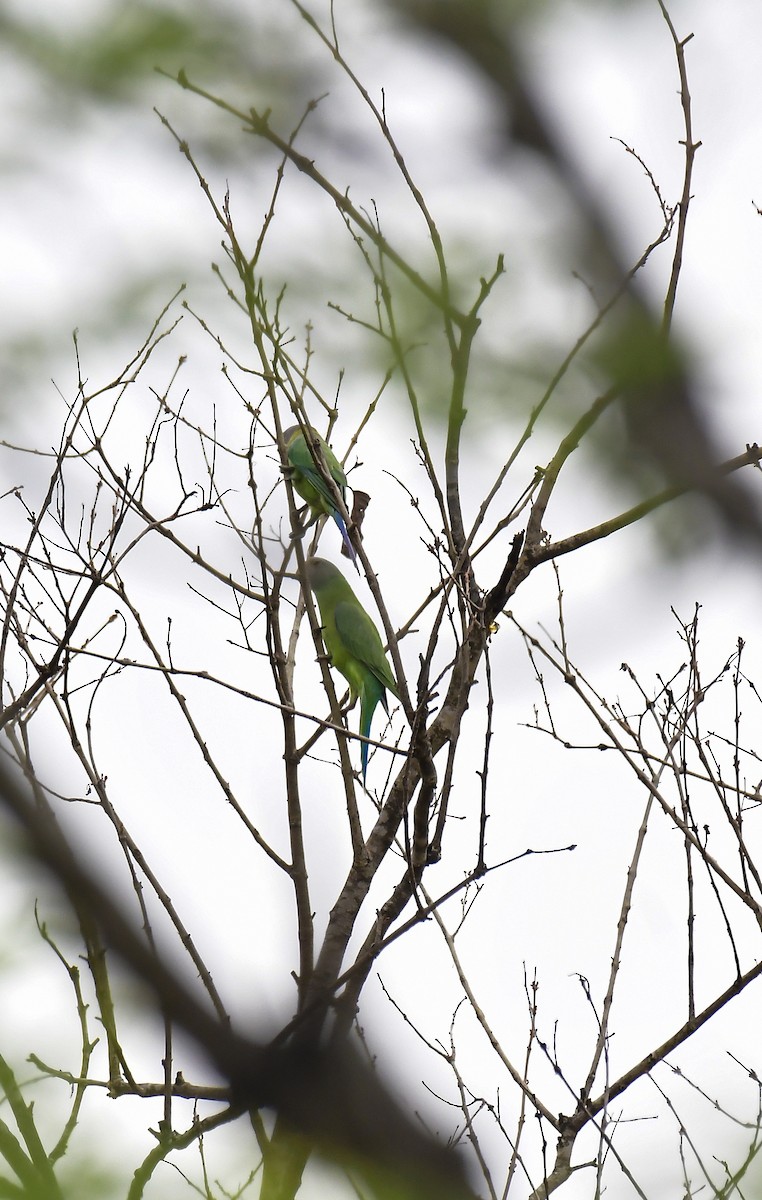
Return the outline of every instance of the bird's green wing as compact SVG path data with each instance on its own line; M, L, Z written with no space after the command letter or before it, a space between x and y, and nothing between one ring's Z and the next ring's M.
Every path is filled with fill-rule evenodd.
M362 664L367 667L381 684L399 698L398 689L385 654L379 634L372 620L358 602L341 601L335 606L334 619L337 632L345 649Z
M325 481L318 470L304 436L299 434L291 442L287 451L287 457L290 464L303 475L316 491L329 505L332 511L334 506L334 499ZM321 437L320 446L326 466L343 497L347 483L346 476L341 466L326 442Z

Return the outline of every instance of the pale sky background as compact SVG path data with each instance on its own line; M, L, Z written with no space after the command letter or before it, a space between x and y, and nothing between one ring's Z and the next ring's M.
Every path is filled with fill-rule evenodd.
M230 123L215 156L215 132L223 123L198 100L156 75L131 106L86 102L81 122L67 99L6 53L0 107L0 284L4 309L3 410L8 440L52 446L76 378L69 333L79 326L84 372L92 384L113 377L181 281L189 280L188 302L243 352L243 329L208 266L223 261L220 232L187 165L151 109L156 105L197 149L218 196L229 180L233 210L243 227L256 231L271 184L272 161ZM525 727L540 697L519 641L506 619L493 640L491 661L496 693L489 837L491 859L577 843L575 853L524 861L491 877L472 914L466 962L478 997L513 1060L522 1061L527 1025L522 969L538 973L541 1037L557 1044L566 1076L577 1083L596 1032L576 974L589 978L597 1005L602 1001L624 879L645 797L606 754L567 753ZM507 272L485 313L482 354L506 363L506 405L515 405L516 365L530 342L554 343L547 375L583 327L590 305L582 284L555 269L569 215L543 172L506 148L488 93L451 52L405 33L374 3L336 4L345 53L374 97L384 88L389 122L450 248L478 255L470 286L505 252ZM675 323L694 353L702 393L728 456L762 437L758 386L762 365L762 221L752 202L762 205L762 7L684 0L669 7L679 33L695 35L686 51L699 151ZM97 729L98 752L127 825L157 867L237 1018L270 1025L292 1002L293 951L288 891L252 863L251 848L186 745L163 734L170 717L162 690L123 676L114 691L113 716ZM659 230L660 213L641 169L614 139L619 137L644 157L669 203L680 196L682 123L673 47L656 2L550 6L526 43L536 81L594 188L613 212L632 261ZM715 537L706 551L672 553L647 524L560 562L570 653L599 691L631 711L637 701L619 667L626 660L648 689L684 661L671 606L687 621L699 600L708 678L746 638L746 673L760 679L762 570L754 558ZM298 337L307 318L314 320L317 376L329 395L342 362L348 363L334 448L343 450L382 374L378 358L362 362L362 343L324 303L349 294L340 224L332 207L290 176L268 262L274 278L290 281L289 321ZM649 845L626 950L612 1049L612 1075L672 1030L684 990L684 903L678 835L663 828ZM429 585L431 569L408 505L383 468L417 487L410 417L393 389L380 407L356 478L373 496L364 531L393 622L401 625ZM366 115L351 105L345 82L328 73L329 95L305 129L304 144L358 203L376 202L386 232L417 253L422 228ZM208 741L264 827L283 839L274 718L257 709L255 726L222 694L209 703L190 683ZM148 548L135 581L160 634L165 613L173 611L176 659L244 681L253 661L227 645L225 624L198 604L171 570L172 556ZM754 1120L757 1095L726 1052L757 1069L759 988L753 989L673 1061L744 1120ZM397 1001L433 1040L447 1041L458 990L447 957L428 926L396 944L380 961L379 973ZM0 981L0 1028L14 1028L17 1045L56 1061L61 1029L44 1021L53 985L68 1002L63 979L36 943L8 941L7 960L26 969ZM626 1101L620 1148L648 1196L675 1195L680 1184L677 1127L654 1088L646 1082ZM377 982L369 983L360 1017L369 1039L444 1135L451 1126L418 1082L443 1091L449 1078L393 1013ZM348 853L335 772L317 764L305 817L316 911L328 912ZM190 411L206 412L213 396L232 439L247 429L220 374L221 356L188 317L158 360L154 386L164 383L181 352ZM517 436L494 395L471 395L464 440L463 503L472 514ZM544 523L556 537L609 517L632 503L590 456L573 458ZM746 1138L660 1069L688 1130L700 1131L705 1153L735 1163ZM510 1106L509 1092L489 1049L464 1013L456 1027L470 1087ZM533 633L556 626L556 586L548 565L519 589L512 611ZM293 27L291 73L323 70L321 53L283 0L268 0L259 19ZM463 734L473 742L454 796L464 815L476 810L483 722L477 696ZM568 739L601 740L548 672L555 710ZM29 498L45 484L39 461L2 455L2 491L22 482ZM513 498L551 452L561 425L538 432L523 456ZM127 1166L148 1148L145 1110L121 1101L135 1126L120 1133ZM39 753L63 789L76 788L51 721ZM130 1053L141 1079L158 1076L156 1043L136 1030ZM445 891L471 860L466 846L425 878L432 892ZM702 919L725 987L734 970L712 910ZM554 1111L569 1111L574 1101L543 1066L534 1085ZM31 927L26 896L7 886L8 929ZM672 257L669 243L650 264L646 285L661 297ZM146 434L140 401L122 429L125 460ZM105 864L118 864L113 844L80 820L78 828ZM508 547L506 534L480 567L483 587L493 583ZM147 1196L188 1195L167 1167ZM564 1200L591 1195L592 1177L584 1171L563 1186ZM112 11L94 1L67 5L67 19ZM504 1144L486 1137L498 1181L509 1157ZM318 679L307 637L300 649L307 685ZM219 531L219 561L241 557L227 532ZM116 1107L87 1116L111 1137ZM255 459L264 479L276 475L264 443ZM612 1168L609 1196L635 1194ZM133 293L114 328L112 298ZM401 648L412 679L417 645ZM16 7L50 21L48 5ZM273 119L295 116L281 95ZM9 508L4 518L17 537L22 524ZM251 18L253 63L257 63L257 18ZM338 553L327 528L320 550ZM304 1195L326 1194L317 1182Z

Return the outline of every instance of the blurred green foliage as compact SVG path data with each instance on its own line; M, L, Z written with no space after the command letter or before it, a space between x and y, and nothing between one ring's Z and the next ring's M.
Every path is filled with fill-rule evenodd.
M78 105L108 102L134 103L158 66L171 73L183 68L207 84L224 80L231 86L245 81L252 90L293 87L294 77L289 78L289 57L279 35L278 26L268 18L268 10L250 14L243 6L229 3L159 4L130 0L126 3L101 3L99 11L84 21L61 21L56 11L48 10L43 17L28 10L0 10L0 30L4 52L35 70L55 101L67 100Z

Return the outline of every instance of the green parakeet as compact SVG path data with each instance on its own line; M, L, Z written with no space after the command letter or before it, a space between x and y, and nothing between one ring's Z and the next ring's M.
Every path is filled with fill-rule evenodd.
M374 711L380 700L388 714L386 689L399 699L399 693L376 626L358 600L349 584L337 567L325 559L312 556L305 564L309 584L316 597L321 617L323 642L332 664L348 681L353 701L360 697L360 734L368 738ZM366 741L361 746L362 777L365 781L369 746Z
M320 473L301 427L297 425L286 429L283 435L286 447L287 458L291 471L290 476L293 487L310 507L313 519L325 514L332 517L338 526L351 561L356 565L356 554L349 538L345 523L335 504L334 498L326 482ZM337 487L342 498L345 499L347 483L346 475L329 446L319 433L310 426L308 430L310 439L319 446L327 470Z

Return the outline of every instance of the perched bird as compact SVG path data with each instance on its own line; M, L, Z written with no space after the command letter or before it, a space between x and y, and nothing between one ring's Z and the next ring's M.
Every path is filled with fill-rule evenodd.
M356 554L349 538L345 523L335 504L335 500L326 482L320 473L301 427L297 425L287 428L283 434L290 471L290 479L294 488L310 507L313 520L324 514L331 516L338 526L349 557L356 567ZM341 496L345 501L347 482L346 475L331 449L319 433L310 426L308 430L310 440L319 447L325 465Z
M342 573L330 561L313 556L306 561L307 578L319 606L324 644L332 664L349 682L352 702L360 698L360 734L368 738L374 711L380 700L388 714L386 689L399 699L399 692L384 651L381 639L374 623L360 603ZM361 746L362 777L365 781L369 744L364 741Z

